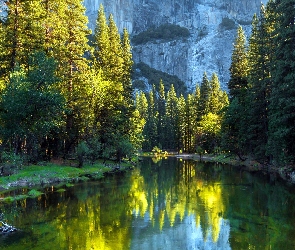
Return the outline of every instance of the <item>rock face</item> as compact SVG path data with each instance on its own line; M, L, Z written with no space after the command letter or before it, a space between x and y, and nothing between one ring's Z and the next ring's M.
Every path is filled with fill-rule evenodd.
M177 76L186 83L189 88L192 88L201 81L203 73L206 71L209 76L214 72L218 73L219 79L225 89L229 78L229 70L231 58L232 46L236 33L236 27L241 24L248 35L251 29L251 21L254 13L258 13L260 9L261 3L266 4L267 0L160 0L85 0L86 13L89 18L89 27L94 30L97 12L100 4L103 4L107 16L112 13L120 31L126 28L131 36L146 30L150 27L154 27L166 23L176 24L188 28L191 34L190 38L185 40L181 39L168 42L163 42L159 41L133 47L133 58L135 62L143 62L147 64L151 67Z

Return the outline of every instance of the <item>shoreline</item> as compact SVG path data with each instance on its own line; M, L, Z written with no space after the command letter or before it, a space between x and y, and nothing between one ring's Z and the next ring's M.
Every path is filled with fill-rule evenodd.
M106 176L114 174L121 173L133 168L132 162L126 162L119 165L114 162L109 161L105 163L99 162L95 164L86 164L81 169L70 164L65 165L52 163L45 163L38 165L23 166L19 168L14 169L12 173L6 176L0 176L0 202L10 202L16 200L21 200L30 197L37 197L42 194L39 190L41 190L49 186L60 187L73 185L76 183L102 179ZM10 192L21 188L26 189L25 193L12 197L9 194Z
M102 179L106 176L127 171L134 167L134 163L130 162L122 163L120 166L114 162L109 161L106 163L98 162L92 165L86 164L81 169L72 164L65 164L45 163L38 165L23 166L14 173L8 176L0 176L0 202L12 197L6 195L11 191L22 188L26 188L28 193L33 190L33 194L27 194L16 197L12 200L19 199L24 199L30 197L37 197L42 193L38 191L48 186L53 186L57 187L62 186L73 185L76 183ZM263 165L251 159L247 159L242 161L232 156L218 155L204 155L200 158L199 154L166 154L164 155L158 155L158 157L175 157L181 159L191 159L197 161L202 161L213 162L230 165L235 167L239 167L246 171L254 173L258 172L269 175L276 175L287 184L295 185L295 170L290 167L279 168L274 166ZM144 157L155 157L155 155L148 154L150 155L141 155ZM6 200L11 202L11 199Z
M265 165L258 162L250 158L248 158L244 161L242 161L236 157L231 156L231 157L223 155L202 155L201 160L199 155L195 154L179 154L175 155L177 158L181 158L192 159L196 161L203 161L214 162L224 164L228 164L232 166L239 167L240 167L244 170L252 173L259 172L268 175L276 175L287 184L295 185L295 170L291 167L277 167L273 165Z

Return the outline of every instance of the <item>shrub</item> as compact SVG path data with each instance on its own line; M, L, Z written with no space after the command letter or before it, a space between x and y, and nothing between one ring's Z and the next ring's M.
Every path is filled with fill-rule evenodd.
M159 147L155 146L154 147L152 150L152 153L155 155L161 155L163 153L161 149Z
M132 77L133 79L138 79L142 77L146 78L148 81L149 85L155 85L157 90L159 89L159 84L161 79L163 83L165 88L165 92L166 92L170 89L171 85L172 84L173 84L177 95L180 96L180 94L184 94L185 95L187 91L187 88L184 82L180 80L177 76L168 74L168 73L163 72L150 67L146 64L142 62L139 63L133 66L135 67L135 68L140 70L133 70L133 73L134 72ZM146 91L145 86L145 84L140 85L138 81L134 80L133 84L134 88L135 86L140 89L144 91ZM142 89L140 88L142 85Z
M225 30L229 30L236 29L236 25L235 21L227 17L225 17L222 20L221 24L220 22L220 28L224 29Z
M77 147L77 155L79 163L79 167L82 167L86 157L88 154L90 150L85 141L83 141L79 143Z
M188 29L187 28L172 24L163 24L156 28L149 28L149 29L134 36L131 40L132 43L136 45L143 44L147 43L148 42L156 40L169 41L182 38L186 38L189 37L190 33Z

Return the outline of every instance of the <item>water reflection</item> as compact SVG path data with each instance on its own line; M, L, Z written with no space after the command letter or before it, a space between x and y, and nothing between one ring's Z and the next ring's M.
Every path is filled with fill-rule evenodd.
M102 182L82 183L60 193L53 189L48 189L44 195L37 199L29 199L9 205L0 204L1 209L10 223L22 230L17 233L0 238L1 249L101 249L246 249L293 249L295 240L293 240L294 231L295 206L294 195L286 188L274 182L270 185L267 179L253 176L244 172L237 172L229 167L170 158L156 163L148 158L143 161L141 166L133 171L123 175L106 178Z

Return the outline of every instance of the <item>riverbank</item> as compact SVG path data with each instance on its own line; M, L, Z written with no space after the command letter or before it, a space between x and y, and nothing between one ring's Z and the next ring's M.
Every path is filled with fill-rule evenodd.
M177 154L176 157L181 158L189 158L198 161L207 161L219 163L223 164L227 164L238 167L242 167L245 171L252 172L261 172L268 175L277 175L284 181L289 184L295 185L295 171L294 167L290 166L277 166L268 164L264 164L260 163L253 159L249 157L245 157L245 160L242 160L237 157L238 156L219 154L221 155L215 155L205 154L200 157L198 154Z
M33 165L17 167L4 166L10 171L5 170L5 176L0 176L0 200L9 201L12 199L7 194L12 190L26 187L27 193L18 197L14 197L14 199L23 199L29 197L35 197L41 194L38 190L50 185L58 186L65 185L70 185L75 183L101 179L108 174L112 174L116 172L125 171L133 167L131 163L121 163L119 166L117 163L110 161L105 162L99 161L94 164L85 164L82 168L78 168L72 160L67 162L44 162L37 165Z

